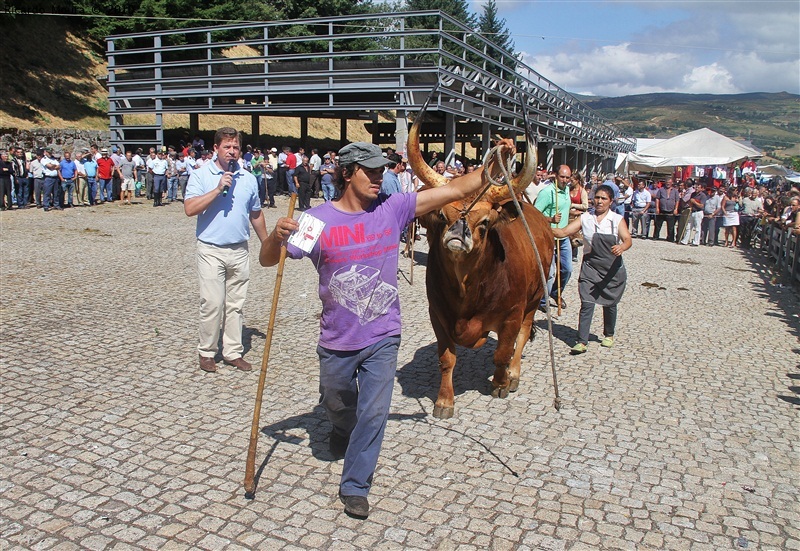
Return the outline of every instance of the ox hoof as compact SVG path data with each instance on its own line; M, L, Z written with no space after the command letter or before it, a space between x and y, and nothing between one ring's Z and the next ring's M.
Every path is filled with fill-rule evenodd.
M509 388L507 387L497 387L492 390L492 396L495 398L507 398L509 394Z
M433 412L433 417L441 419L448 419L454 417L454 407L445 407L435 406Z
M518 391L519 385L519 379L517 378L512 378L510 379L509 388L509 392L513 393Z

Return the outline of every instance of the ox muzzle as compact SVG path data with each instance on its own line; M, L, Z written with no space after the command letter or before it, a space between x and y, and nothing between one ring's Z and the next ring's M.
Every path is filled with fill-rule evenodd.
M444 234L443 239L443 245L453 252L468 253L472 250L473 244L472 232L464 218L460 218L448 228Z

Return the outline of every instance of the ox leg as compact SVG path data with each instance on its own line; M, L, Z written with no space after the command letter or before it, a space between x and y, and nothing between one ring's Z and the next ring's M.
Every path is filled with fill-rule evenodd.
M445 346L439 345L439 365L441 376L441 380L440 387L433 413L434 417L442 419L452 418L454 414L454 391L452 377L456 361L455 349L455 345Z
M495 372L492 381L492 396L496 398L505 398L509 395L511 381L510 370L510 362L514 353L514 348L519 331L514 327L509 326L513 324L506 324L498 333L498 345L494 354ZM517 380L520 374L517 371Z
M433 416L437 418L444 419L452 418L454 414L454 391L452 377L456 361L455 346L452 342L445 343L441 337L438 340L439 367L441 375L441 380L440 387L434 409Z
M518 390L521 373L521 359L525 344L529 338L531 333L535 310L527 314L523 322L516 340L514 353L509 368L509 392L515 392Z

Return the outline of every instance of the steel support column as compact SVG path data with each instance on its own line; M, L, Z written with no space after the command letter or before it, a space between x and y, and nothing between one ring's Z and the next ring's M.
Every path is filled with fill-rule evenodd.
M456 140L456 127L455 116L450 113L445 113L445 133L444 154L444 158L446 158L455 150Z
M482 150L479 152L478 157L482 160L487 151L491 148L492 144L491 143L491 128L489 123L485 122L482 125L482 138L481 142L482 146Z
M408 125L407 112L404 110L396 110L395 151L402 156L406 156L406 147L408 135Z
M347 132L347 123L348 119L344 117L340 119L340 133L339 148L344 147L348 143Z
M303 145L308 143L308 117L304 115L300 117L300 144Z

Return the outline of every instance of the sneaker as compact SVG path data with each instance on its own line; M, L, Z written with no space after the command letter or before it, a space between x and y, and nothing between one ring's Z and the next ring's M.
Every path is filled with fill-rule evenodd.
M601 342L601 346L606 348L610 348L614 346L614 337L612 336L607 336L603 338Z
M329 438L329 450L335 460L343 459L345 455L349 442L349 438L338 434L335 429L332 429Z
M343 495L340 491L339 496L340 500L344 505L345 512L348 516L359 519L366 519L369 514L369 506L367 496Z
M576 355L581 354L587 352L587 345L579 342L571 348L570 353L572 355Z

